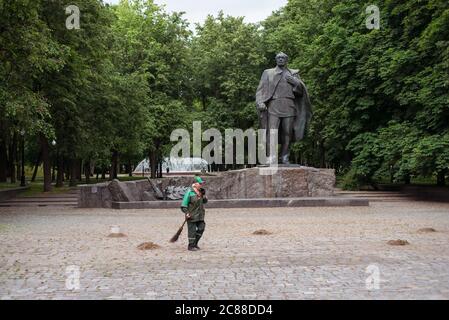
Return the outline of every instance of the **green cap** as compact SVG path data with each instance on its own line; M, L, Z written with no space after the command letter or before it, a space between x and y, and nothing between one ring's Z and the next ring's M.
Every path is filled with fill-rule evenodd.
M204 182L204 181L201 177L197 176L195 176L195 179L194 177L196 183L203 184Z

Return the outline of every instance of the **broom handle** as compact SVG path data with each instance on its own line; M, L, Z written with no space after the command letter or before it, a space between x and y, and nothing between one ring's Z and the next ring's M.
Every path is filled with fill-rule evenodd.
M187 221L187 219L185 219L183 223L179 229L178 228L178 233L179 235L182 231Z

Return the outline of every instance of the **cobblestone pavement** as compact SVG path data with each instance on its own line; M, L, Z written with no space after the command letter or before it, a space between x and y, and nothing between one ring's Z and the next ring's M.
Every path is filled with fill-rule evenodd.
M167 242L182 222L182 214L177 210L136 210L116 211L103 209L45 208L0 208L0 298L5 299L449 299L449 204L404 202L373 203L370 207L334 208L239 209L222 209L208 210L206 231L199 252L186 252L186 229L177 244ZM110 225L119 225L128 236L124 238L108 238ZM139 244L149 240L162 246L159 250L143 251L136 249ZM387 240L402 239L410 241L409 246L389 246ZM259 228L271 231L273 235L257 236L251 233ZM420 233L416 230L427 227L436 228L437 233ZM79 289L77 289L76 266L79 267ZM380 282L376 282L377 270Z

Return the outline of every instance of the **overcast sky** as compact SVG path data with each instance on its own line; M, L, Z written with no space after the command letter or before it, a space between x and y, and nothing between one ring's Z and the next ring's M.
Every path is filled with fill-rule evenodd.
M213 14L215 17L219 11L223 10L225 15L240 16L244 16L246 22L258 22L265 19L267 17L274 11L285 5L288 0L155 0L155 3L161 5L165 5L167 11L183 11L187 13L183 16L191 23L202 23L208 14ZM103 0L108 3L118 3L120 0Z

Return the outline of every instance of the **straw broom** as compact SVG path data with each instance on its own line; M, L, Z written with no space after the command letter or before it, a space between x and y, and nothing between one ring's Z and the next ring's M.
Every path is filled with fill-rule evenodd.
M183 223L177 232L170 240L171 243L173 243L177 241L178 241L179 237L181 234L183 230L184 226L187 221L187 219L185 219Z

